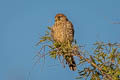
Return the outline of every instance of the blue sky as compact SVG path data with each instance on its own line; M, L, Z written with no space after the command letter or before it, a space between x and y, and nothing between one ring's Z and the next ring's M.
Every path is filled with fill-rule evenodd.
M32 59L36 54L38 52L39 48L33 46L39 41L39 39L40 35L44 35L45 31L47 30L47 26L52 26L54 23L54 16L58 13L64 13L68 18L73 23L75 31L75 38L79 44L92 45L95 41L114 42L120 42L120 24L111 24L114 22L120 22L120 0L0 0L0 53L0 80L27 80L28 76L31 80L73 80L77 76L77 72L73 72L71 71L67 68L63 68L63 66L53 59L46 57L45 64L43 63L43 60L32 68L35 61L35 60ZM31 75L27 76L30 71ZM40 67L43 65L44 64L44 67Z

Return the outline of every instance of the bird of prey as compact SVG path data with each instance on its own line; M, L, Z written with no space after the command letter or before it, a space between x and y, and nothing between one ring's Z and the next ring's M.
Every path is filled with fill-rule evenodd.
M70 45L71 45L74 39L74 29L72 24L67 18L64 14L60 13L58 14L56 14L55 19L55 23L54 24L51 28L51 35L54 41L60 43L68 43L68 41ZM66 62L69 66L70 70L74 70L72 71L76 70L76 64L74 60L73 55L69 55L69 56L68 60L66 57Z

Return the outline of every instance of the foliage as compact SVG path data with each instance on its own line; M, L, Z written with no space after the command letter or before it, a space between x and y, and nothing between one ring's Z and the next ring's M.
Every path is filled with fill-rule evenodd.
M92 56L88 56L90 57L88 59L87 57L85 61L89 63L90 64L92 65L87 67L86 68L85 66L83 70L79 70L79 73L80 77L78 77L79 79L83 78L87 79L90 78L92 80L102 80L100 79L107 80L120 80L120 51L119 53L120 48L120 44L116 43L109 43L97 42L93 45L96 46L93 50ZM85 64L85 62L81 63L84 64Z
M118 43L112 43L96 42L93 46L95 47L92 50L92 54L91 52L81 48L84 48L82 47L77 45L76 41L74 41L74 43L72 45L64 43L58 43L53 41L51 36L50 33L51 32L46 32L45 36L41 37L40 40L37 45L41 44L39 43L50 42L48 43L43 45L42 47L48 47L49 49L49 51L48 52L51 58L58 59L60 60L63 65L65 61L63 61L67 58L69 59L69 55L76 56L79 58L79 62L77 68L78 66L78 71L79 77L75 78L78 79L84 79L89 80L87 79L94 80L102 80L100 79L107 80L120 80L120 44ZM79 68L80 67L84 64L84 65L88 65L89 63L89 66L84 66L83 69ZM47 28L50 30L50 27ZM62 59L60 58L61 56L62 58ZM67 56L66 58L66 54Z

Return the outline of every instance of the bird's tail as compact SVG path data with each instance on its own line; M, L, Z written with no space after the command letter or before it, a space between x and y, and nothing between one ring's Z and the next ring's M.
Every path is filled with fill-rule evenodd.
M65 60L66 58L66 63L67 63L70 69L70 70L75 71L76 69L76 64L74 60L73 56L64 56L66 57Z

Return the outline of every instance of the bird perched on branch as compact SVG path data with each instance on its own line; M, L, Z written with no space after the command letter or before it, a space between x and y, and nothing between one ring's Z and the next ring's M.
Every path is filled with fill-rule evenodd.
M74 29L72 24L67 18L64 14L59 13L59 15L58 13L55 17L55 22L51 29L51 35L54 41L63 44L61 43L66 43L71 45L74 39ZM74 70L72 71L76 70L76 65L74 60L73 55L68 55L64 57L68 57L66 59L66 62L69 66L70 70Z

